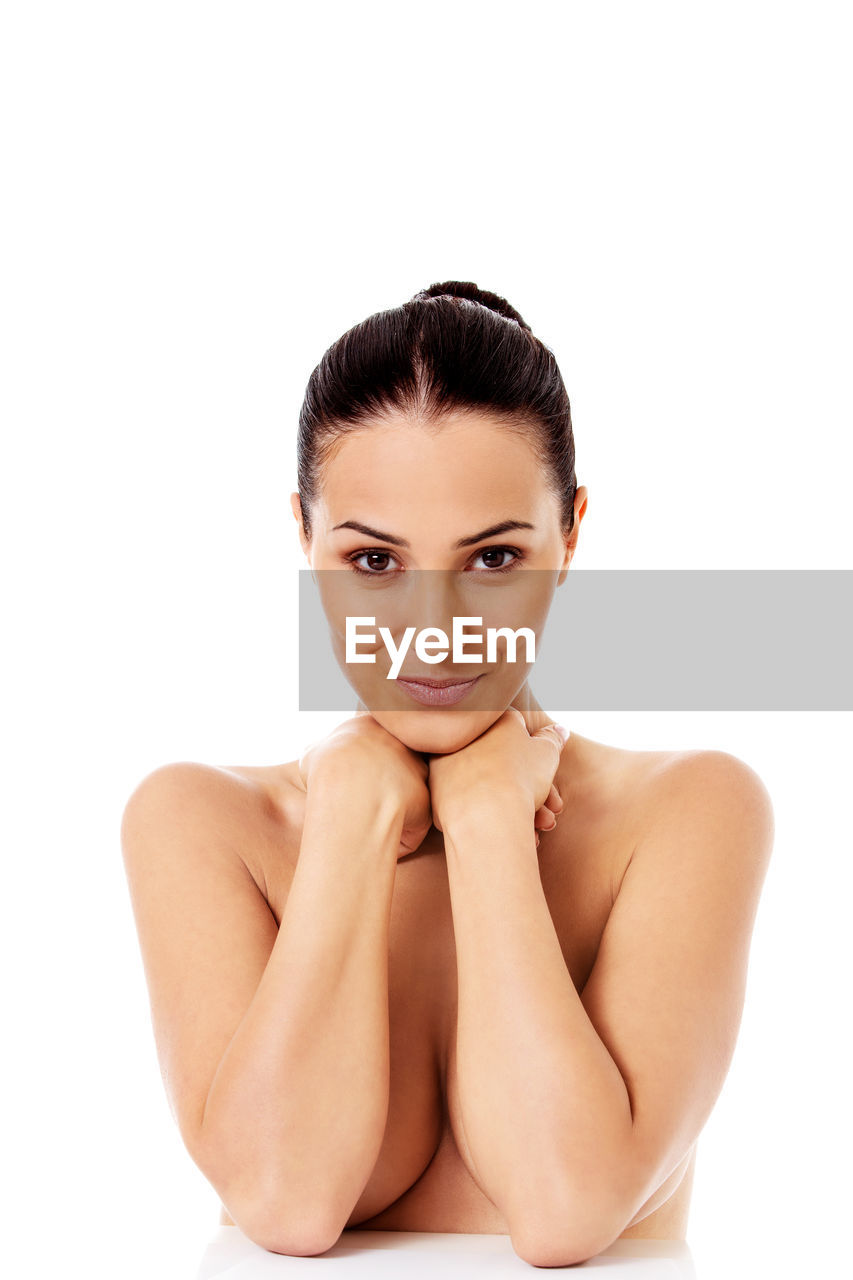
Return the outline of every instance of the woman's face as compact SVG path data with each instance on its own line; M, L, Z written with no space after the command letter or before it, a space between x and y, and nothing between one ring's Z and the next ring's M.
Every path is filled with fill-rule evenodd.
M311 513L312 540L305 539L298 493L290 495L303 547L319 586L336 657L365 710L412 750L436 754L458 750L484 732L511 704L523 708L529 697L525 643L521 638L514 661L509 662L506 641L499 638L492 662L475 638L493 628L531 628L538 644L556 587L565 580L586 506L586 488L578 488L572 535L561 535L558 503L528 440L485 412L452 415L430 430L403 416L379 420L345 435L323 469L319 498ZM454 661L453 650L434 665L418 655L414 644L421 630L438 627L452 640L454 617L482 618L482 624L467 623L466 653L483 653L476 662ZM395 663L400 678L477 679L461 701L452 706L423 706L398 680L387 678L394 665L391 647L400 651ZM346 662L347 618L375 617L375 625L360 624L359 655L375 655L375 662ZM379 627L387 628L394 645L386 644ZM404 648L406 631L412 628L408 649Z

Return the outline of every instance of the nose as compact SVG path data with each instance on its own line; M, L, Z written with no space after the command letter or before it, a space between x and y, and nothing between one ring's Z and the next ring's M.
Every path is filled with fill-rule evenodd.
M406 591L392 602L390 592L382 601L382 611L387 617L381 618L377 607L377 626L386 625L398 645L408 628L414 628L409 661L403 674L410 679L420 675L441 679L471 679L479 673L485 657L479 657L471 663L452 664L454 618L468 617L464 596L463 576L452 570L410 570ZM424 651L438 656L445 650L449 651L443 659L432 664L420 658L414 647L416 639ZM473 658L483 648L472 638L467 647ZM477 624L469 624L467 631L477 631Z
M406 603L409 625L415 625L418 631L430 628L438 628L448 633L452 632L453 619L458 610L460 593L458 589L457 575L451 571L437 569L413 571L411 597Z

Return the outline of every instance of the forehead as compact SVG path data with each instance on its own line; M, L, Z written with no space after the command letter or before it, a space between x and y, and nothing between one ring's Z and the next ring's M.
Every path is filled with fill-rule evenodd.
M491 415L479 412L453 415L429 425L402 417L379 419L347 432L336 444L322 471L322 496L331 514L356 500L374 509L410 509L413 503L426 499L429 506L457 511L462 518L488 507L534 508L540 500L548 481L534 448L534 429L508 423Z

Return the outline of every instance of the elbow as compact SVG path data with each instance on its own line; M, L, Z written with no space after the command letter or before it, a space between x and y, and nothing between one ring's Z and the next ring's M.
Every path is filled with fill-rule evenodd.
M283 1186L280 1172L261 1172L256 1165L247 1175L245 1154L241 1155L239 1173L233 1152L226 1158L207 1133L203 1142L198 1134L192 1142L185 1140L194 1162L217 1193L236 1226L254 1243L270 1252L294 1256L312 1256L326 1252L340 1237L347 1215L340 1216L337 1206L331 1204L327 1196L312 1195L303 1178L297 1193L291 1183L289 1191Z
M251 1241L269 1252L293 1256L312 1256L324 1253L334 1246L340 1237L346 1218L338 1215L331 1206L319 1197L306 1196L304 1187L299 1194L284 1194L280 1186L271 1189L270 1181L257 1176L250 1179L222 1175L221 1165L214 1174L209 1164L205 1167L200 1161L196 1162L219 1196L233 1222Z
M243 1233L256 1244L269 1252L298 1257L315 1256L326 1252L334 1246L340 1238L342 1227L319 1214L311 1215L257 1203L232 1210L229 1205L230 1216Z
M608 1201L592 1202L589 1198L573 1197L569 1208L565 1201L560 1209L546 1215L539 1209L516 1221L515 1228L510 1231L512 1246L518 1257L531 1265L541 1267L555 1267L577 1265L592 1259L609 1247L618 1238L629 1220Z
M535 1267L561 1267L581 1264L595 1257L609 1247L619 1234L593 1221L569 1230L564 1224L554 1231L540 1231L529 1233L512 1233L511 1238L514 1251L520 1259Z

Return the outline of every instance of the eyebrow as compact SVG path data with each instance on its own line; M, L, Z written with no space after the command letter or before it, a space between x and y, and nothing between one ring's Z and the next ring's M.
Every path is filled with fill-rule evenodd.
M478 533L459 540L455 543L453 549L458 549L469 546L488 538L516 529L534 530L535 526L528 522L513 520L507 520L483 530ZM350 529L381 541L387 542L393 545L409 549L411 545L408 541L374 529L355 521L346 521L334 527L332 531L340 529Z

